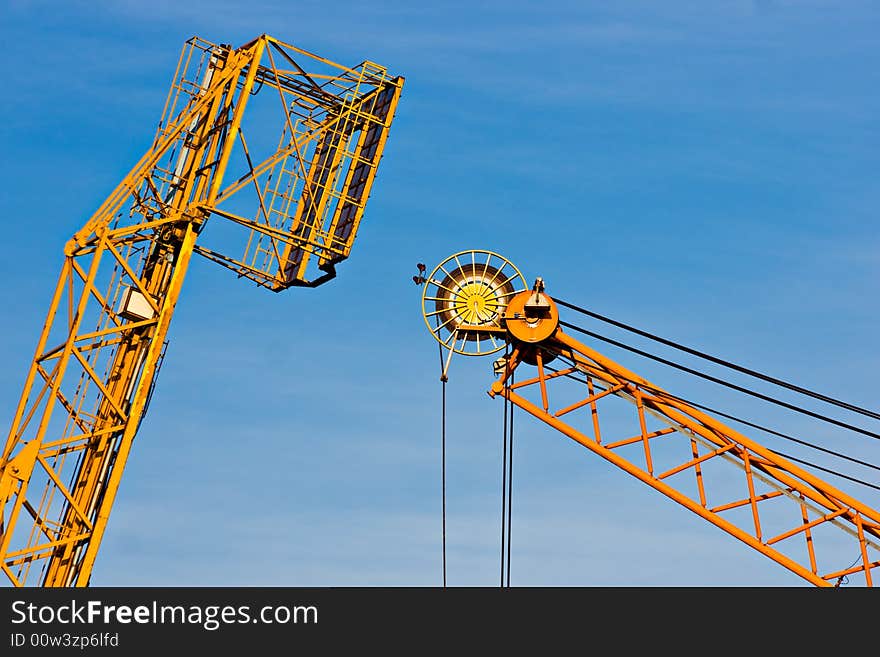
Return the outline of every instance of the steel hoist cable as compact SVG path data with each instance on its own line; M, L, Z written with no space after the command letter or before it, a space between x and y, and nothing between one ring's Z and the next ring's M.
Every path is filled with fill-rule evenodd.
M784 388L874 419L880 419L880 413L808 389L756 371L669 340L567 302L554 298L557 304L593 318L698 357Z
M500 587L504 588L505 574L505 555L506 533L507 486L507 460L508 438L508 416L510 403L506 395L503 397L503 405L502 442L503 443L502 454L502 477L501 496L502 500L501 513L500 561ZM506 345L505 350L505 363L507 362L508 352Z
M441 547L442 559L442 579L443 587L446 588L447 584L447 569L446 528L447 505L446 494L446 386L448 379L445 374L441 376L441 388L442 392L441 403L441 487L442 509L442 543ZM442 365L442 347L441 349L441 367Z
M506 586L509 588L511 584L511 553L512 531L512 513L513 471L514 443L514 412L515 406L510 402L509 421L509 444L508 467L508 474L507 481L508 485L507 502L507 561ZM514 382L514 374L511 373L510 382L512 386Z
M510 587L511 557L512 500L514 433L513 416L514 406L508 398L508 395L504 395L503 426L502 473L501 545L501 553L500 558L501 570L500 587ZM511 372L509 385L513 385L515 376ZM508 357L507 344L505 350L505 364Z
M880 434L821 414L738 385L677 363L596 333L567 322L559 321L560 325L644 357L704 379L791 410L875 439L880 439Z
M446 538L446 516L447 512L446 495L446 386L448 378L445 372L442 345L438 344L441 372L441 488L442 512L441 556L442 572L442 584L443 588L447 588L447 561Z
M666 397L689 405L707 412L715 416L722 417L753 428L766 433L852 463L875 470L880 470L879 465L835 451L757 423L752 422L709 406L688 399L679 395L674 395L666 391L662 391L652 386L646 386L642 385L646 389L656 394L661 394ZM838 470L831 470L812 462L797 458L774 448L776 453L783 457L815 468L847 480L875 489L880 490L880 486L873 484L862 479L844 474ZM565 377L582 383L584 380L571 374L566 374ZM560 371L552 366L546 366L549 371L557 373Z

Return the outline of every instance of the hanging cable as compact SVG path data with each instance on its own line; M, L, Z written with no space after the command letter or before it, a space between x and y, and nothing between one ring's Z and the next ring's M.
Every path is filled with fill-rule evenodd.
M560 320L559 324L597 339L671 367L766 401L826 422L880 440L880 434L829 417L774 398L688 367L654 355L647 352L593 332Z
M500 559L500 565L501 569L500 578L500 587L504 588L505 564L506 528L507 496L507 454L508 432L508 411L510 404L509 398L505 395L503 399L503 423L502 440L503 444L502 459L502 485L501 489L502 495L501 524ZM504 363L507 368L509 353L509 345L506 341Z
M848 577L844 574L844 575L839 576L835 584L835 588L840 587L842 584L845 585L849 583ZM848 570L854 566L858 561L862 559L862 555L858 555L856 558L844 571Z
M442 412L441 435L441 470L442 502L442 577L443 587L446 588L447 584L447 563L446 540L446 385L447 381L445 375L441 381L442 391Z
M784 388L874 419L880 419L880 413L822 394L779 379L713 356L661 337L558 299L553 299L557 304L596 319L690 354Z
M438 343L441 371L441 448L441 488L442 510L442 528L441 549L442 571L442 580L443 588L447 588L447 562L446 539L446 421L446 386L448 378L444 371L444 367L442 346Z
M509 412L509 441L508 474L507 481L508 485L507 504L507 561L506 586L510 588L511 568L511 548L512 526L512 506L513 472L514 440L514 406L511 402ZM514 383L514 375L511 371L510 380L510 386L512 387Z

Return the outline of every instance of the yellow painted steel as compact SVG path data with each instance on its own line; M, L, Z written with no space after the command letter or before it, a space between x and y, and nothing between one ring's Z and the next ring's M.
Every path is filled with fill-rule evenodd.
M317 286L336 276L336 265L348 257L363 214L403 84L403 77L390 77L384 68L368 61L353 67L342 66L264 34L236 49L194 37L185 44L153 144L126 177L67 244L61 272L0 460L0 567L13 585L87 586L133 442L145 414L167 344L168 330L192 255L199 254L274 292L293 286ZM264 132L268 116L275 116L282 138L267 152L249 145L245 135ZM250 122L247 109L266 100L268 104ZM244 255L226 255L240 247Z
M504 347L504 341L496 336L501 324L501 313L511 297L526 288L522 274L511 262L494 252L483 250L469 250L454 254L435 267L425 280L421 297L422 313L427 326L441 346L455 353L466 355L485 355L497 352Z
M511 348L488 394L504 397L523 410L814 585L833 586L845 581L873 586L880 567L880 512L661 388L565 333L559 325L556 306L548 295L543 315L527 317L530 291L515 295L501 314L501 332L494 334ZM625 400L635 435L611 438L608 426L621 424L621 410L610 405L616 400ZM538 374L513 382L514 371L535 365ZM481 329L461 324L460 333ZM545 365L553 359L557 366L551 371ZM607 427L600 431L601 419L607 416ZM841 555L841 544L850 548Z

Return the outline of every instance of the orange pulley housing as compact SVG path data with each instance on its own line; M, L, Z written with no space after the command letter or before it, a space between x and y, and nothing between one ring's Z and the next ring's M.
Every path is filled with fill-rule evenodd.
M552 336L559 326L559 315L557 306L550 297L545 294L543 280L538 277L532 290L527 290L519 293L512 297L503 313L503 322L508 332L517 340L531 344L542 342Z

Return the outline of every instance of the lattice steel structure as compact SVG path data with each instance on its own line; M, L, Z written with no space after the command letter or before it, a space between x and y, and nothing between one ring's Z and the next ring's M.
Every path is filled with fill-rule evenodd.
M0 461L0 568L14 585L87 586L133 440L146 409L163 356L169 325L192 254L199 254L268 289L278 291L294 286L318 286L335 276L337 265L349 256L367 202L404 81L371 61L347 68L263 34L240 47L213 44L196 37L185 44L152 146L67 246L60 276Z
M498 377L488 394L506 399L529 414L818 587L839 585L843 580L873 587L880 569L880 512L725 424L686 401L662 389L564 332L560 326L557 306L538 278L532 290L521 291L490 315L467 314L471 301L465 288L438 310L458 316L447 323L446 333L431 331L446 349L472 331L507 344L510 352L494 363ZM433 274L426 282L425 293L439 282ZM619 435L621 425L631 427L627 435ZM448 272L449 279L459 278L455 270ZM465 251L457 259L470 262Z

